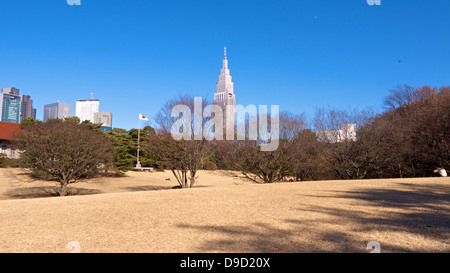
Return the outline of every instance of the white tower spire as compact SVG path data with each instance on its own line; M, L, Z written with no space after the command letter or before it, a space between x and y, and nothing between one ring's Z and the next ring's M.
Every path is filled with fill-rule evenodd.
M226 51L226 45L224 48L224 55L223 66L223 70L228 70L226 71L229 76L228 63Z
M234 86L230 72L228 68L228 63L226 49L226 45L224 48L224 52L223 67L219 76L218 82L216 84L216 93L214 96L214 103L222 106L226 124L227 128L232 125L234 129L235 117L235 107L236 105L234 91Z

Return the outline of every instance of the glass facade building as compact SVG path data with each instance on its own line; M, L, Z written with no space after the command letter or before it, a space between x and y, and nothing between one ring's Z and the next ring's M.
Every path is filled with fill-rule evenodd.
M21 106L21 97L18 95L0 93L0 117L1 121L5 122L20 123L21 119L20 120Z
M19 89L15 88L2 88L0 95L0 121L9 122L20 123L23 119L27 118L31 118L36 119L36 110L33 106L33 101L30 96L26 95L19 95Z
M44 112L43 121L45 122L50 119L63 119L71 116L71 111L72 107L71 104L63 103L58 102L58 103L49 104L44 106Z

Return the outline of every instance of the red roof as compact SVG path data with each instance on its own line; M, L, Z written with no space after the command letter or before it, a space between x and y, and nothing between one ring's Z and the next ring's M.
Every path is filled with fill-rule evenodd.
M16 133L17 134L20 130L20 124L16 123L4 122L0 122L0 140L13 140Z

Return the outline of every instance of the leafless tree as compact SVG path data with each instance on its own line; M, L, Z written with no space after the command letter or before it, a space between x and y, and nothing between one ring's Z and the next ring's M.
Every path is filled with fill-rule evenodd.
M317 135L309 129L303 129L297 133L297 137L293 139L293 147L290 152L293 154L293 158L289 162L289 174L297 181L301 181L317 179L321 178L323 173L326 171L323 162L322 158L320 157L320 153L324 144L318 141Z
M96 174L112 165L113 155L113 147L109 140L105 137L103 133L92 130L86 125L58 120L50 120L50 121L32 126L28 126L19 134L16 137L15 143L21 151L21 162L23 166L30 169L36 177L48 179L56 179L60 184L59 196L64 196L68 194L68 185L77 182L79 179L88 177Z
M412 103L416 100L415 95L415 88L406 84L402 85L398 85L393 89L389 90L389 95L385 97L384 101L384 105L390 110L398 108L404 105L407 105Z
M409 177L430 175L435 168L449 168L450 153L449 149L450 127L449 117L450 113L450 96L449 87L434 88L427 86L419 88L396 89L396 98L405 98L401 100L395 100L396 107L378 116L370 125L365 128L366 133L363 139L365 140L378 138L377 147L379 147L376 159L376 172L379 177ZM386 100L392 100L391 96Z
M304 115L296 115L286 112L279 114L279 143L277 149L270 151L261 151L260 146L266 142L260 139L267 139L267 137L258 138L257 140L252 140L220 141L216 143L216 155L218 159L231 169L240 171L247 177L255 182L268 183L282 180L292 174L292 162L297 161L295 150L295 145L298 134L307 127Z
M176 97L166 102L157 114L155 120L159 128L156 134L151 138L147 148L148 152L154 155L162 163L163 167L171 170L181 188L190 188L197 182L197 172L202 166L206 150L205 147L207 141L204 137L202 132L204 124L210 119L204 118L201 113L195 113L195 99L187 95L179 95ZM189 132L189 139L174 139L172 128L176 121L180 121L183 124L182 131L187 130ZM172 109L178 105L188 106L191 115L172 116ZM208 102L206 98L202 98L199 111L203 111ZM195 134L201 135L199 138L190 137ZM199 119L198 123L195 119Z
M371 109L360 110L356 109L341 110L333 108L327 109L316 109L314 121L317 136L321 142L326 143L322 147L321 151L330 168L336 173L338 178L345 179L359 179L364 178L367 174L370 166L373 162L371 155L375 154L370 144L364 145L362 140L359 139L358 130L368 124L375 114Z
M436 88L426 87L418 88L416 92L420 95L420 99L411 106L410 113L411 118L409 121L409 126L406 126L405 131L409 138L414 156L413 158L416 166L420 170L419 173L425 171L422 175L426 175L431 173L433 169L437 167L446 168L450 168L450 92L448 92L448 87L442 87L438 93Z

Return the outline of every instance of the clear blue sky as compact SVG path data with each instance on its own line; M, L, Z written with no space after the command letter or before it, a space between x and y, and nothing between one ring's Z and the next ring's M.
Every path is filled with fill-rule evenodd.
M33 97L39 120L43 118L43 105L59 101L73 104L74 115L76 99L89 99L91 91L100 101L100 110L113 112L113 126L129 129L137 126L139 112L150 117L156 113L165 101L179 93L213 96L223 57L223 47L227 46L229 65L235 86L237 104L280 105L280 110L312 115L315 107L360 107L373 106L381 109L382 100L390 88L398 84L442 86L450 84L450 0L381 0L381 6L369 6L365 0L220 0L181 0L177 1L123 0L81 0L81 6L68 6L65 0L1 0L0 9L2 16L0 27L0 88L14 87Z

